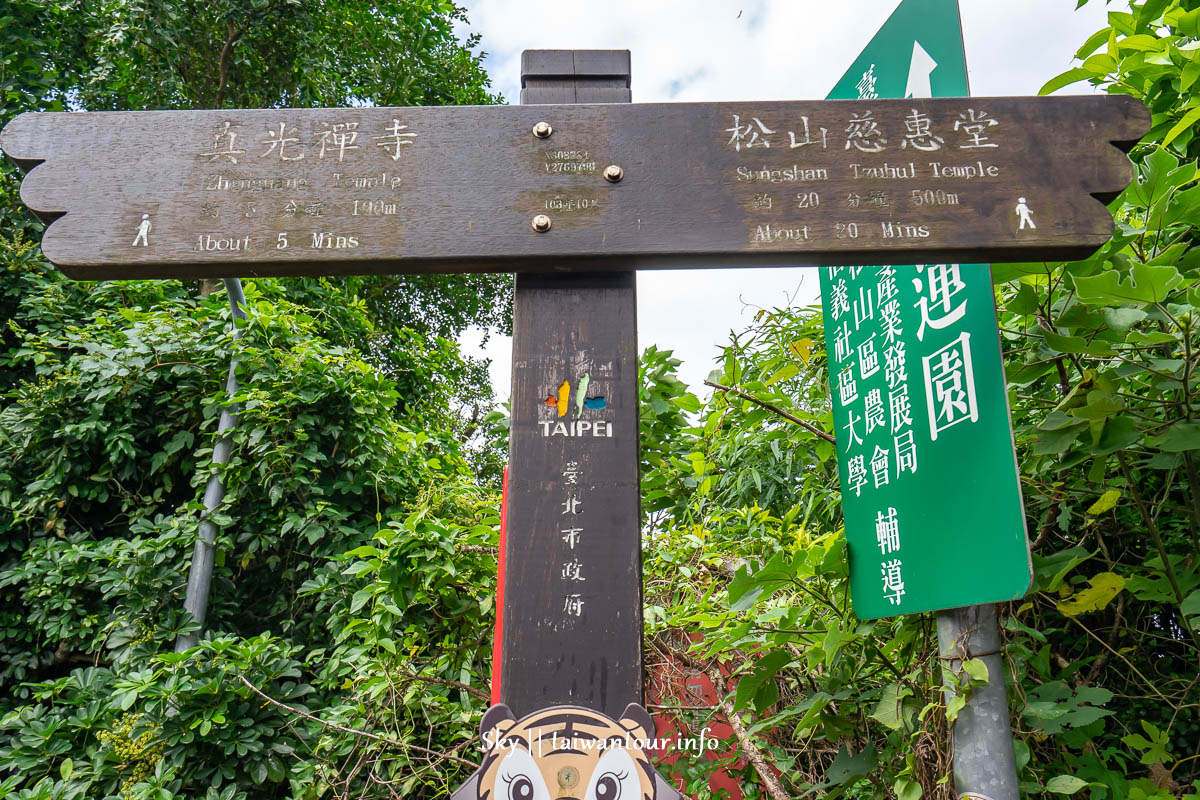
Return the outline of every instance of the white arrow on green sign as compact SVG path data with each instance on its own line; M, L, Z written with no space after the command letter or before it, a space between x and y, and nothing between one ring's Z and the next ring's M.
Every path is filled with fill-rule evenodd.
M1016 599L1029 590L1032 572L999 344L990 269L986 264L928 264L924 265L826 268L821 271L821 288L853 602L856 615L864 619ZM968 95L967 76L956 0L904 0L835 86L829 99L862 99ZM922 180L924 149L939 147L938 140L921 137L921 117L915 110L908 130L893 132L896 137L909 137L915 173L900 198L877 192L837 199L845 208L958 204L959 197Z

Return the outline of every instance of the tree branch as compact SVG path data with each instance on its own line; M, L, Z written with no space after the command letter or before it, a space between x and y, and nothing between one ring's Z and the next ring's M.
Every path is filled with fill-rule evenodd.
M401 670L401 673L406 677L428 683L450 687L457 688L485 701L490 702L490 694L476 687L463 683L451 680L416 674ZM460 549L466 546L460 546Z
M1164 572L1176 598L1176 604L1179 608L1177 616L1182 628L1187 632L1196 648L1200 651L1200 637L1192 626L1187 616L1181 609L1185 598L1179 584L1174 570L1157 526L1138 490L1124 455L1118 452L1117 455L1119 464L1128 484L1131 495L1143 521L1151 534L1163 566Z
M815 435L831 443L837 443L834 437L809 423L794 416L773 405L752 396L735 388L722 385L705 379L704 384L724 392L729 393L753 403L801 426Z
M225 92L228 82L233 46L243 33L235 28L233 20L227 20L227 31L226 38L219 57L219 81L214 104L214 108L220 108L223 102Z
M413 750L430 756L447 759L459 763L472 769L477 769L479 764L450 754L411 744L375 734L351 728L324 720L309 713L283 703L269 696L248 681L244 676L239 674L238 679L254 693L272 705L331 729L361 737L371 739L397 748Z
M711 680L720 699L719 706L746 756L760 777L767 792L773 800L791 800L790 796L774 771L752 739L727 697L724 678L716 667L700 662L683 649L676 647L665 641L660 641L671 654L692 669L704 673Z
M462 552L478 552L483 553L498 554L499 550L497 546L463 544L455 545L455 550Z

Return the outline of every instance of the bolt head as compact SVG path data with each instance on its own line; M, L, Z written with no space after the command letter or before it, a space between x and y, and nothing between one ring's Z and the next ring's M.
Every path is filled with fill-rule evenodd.
M532 218L531 225L534 230L540 233L545 232L550 230L552 223L549 216L542 214L538 214Z
M539 122L533 127L532 132L535 137L542 139L549 138L553 132L552 126L548 123L544 121Z
M620 182L623 178L623 169L619 166L614 164L607 166L604 170L603 175L606 180L612 183Z

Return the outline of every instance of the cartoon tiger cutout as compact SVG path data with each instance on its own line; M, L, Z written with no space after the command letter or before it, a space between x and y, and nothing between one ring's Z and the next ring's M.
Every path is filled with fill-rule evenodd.
M649 713L639 704L629 704L617 721L592 709L575 706L553 706L517 719L506 704L496 704L485 713L479 728L485 754L479 769L452 795L451 800L686 800L658 774L650 762L646 751L655 729Z

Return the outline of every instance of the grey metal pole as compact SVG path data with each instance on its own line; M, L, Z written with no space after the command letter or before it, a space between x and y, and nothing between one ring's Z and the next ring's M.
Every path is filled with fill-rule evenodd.
M182 652L196 645L205 622L213 571L215 543L218 531L210 516L223 500L225 487L219 466L228 463L231 450L231 439L229 432L236 426L238 409L237 405L227 405L222 411L218 422L217 437L212 456L212 471L206 486L201 516L189 574L184 606L186 610L200 627L196 632L179 635L175 645L175 652ZM244 310L245 300L240 280L236 278L224 279L234 323L234 341L240 337L240 330L236 325L236 320L246 318ZM238 391L236 372L239 360L235 349L229 368L226 386L227 395L232 399Z
M942 668L961 675L963 659L981 658L988 668L988 685L975 687L953 726L953 767L955 788L960 796L979 796L993 800L1019 800L1019 795L1011 728L1005 688L1005 674L995 604L986 604L936 612L936 619Z

